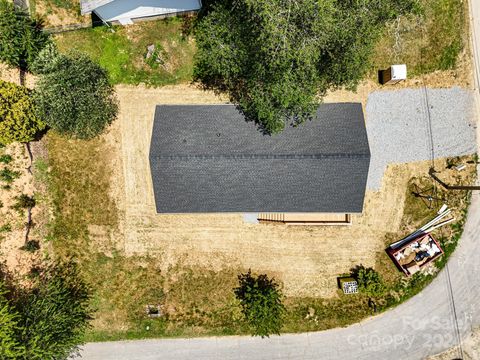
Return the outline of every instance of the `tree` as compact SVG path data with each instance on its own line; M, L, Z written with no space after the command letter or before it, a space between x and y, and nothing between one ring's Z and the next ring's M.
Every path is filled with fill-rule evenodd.
M5 292L0 292L0 318L2 325L0 329L0 359L67 359L71 353L76 351L78 345L82 343L83 334L88 325L91 318L90 299L90 290L80 277L75 263L69 261L65 262L53 261L45 264L29 286L22 287L17 282L14 294L8 297L5 296Z
M45 128L45 124L37 117L30 91L27 88L6 82L0 80L0 143L7 144L17 141L20 142L28 142L34 139L36 134Z
M358 287L359 291L364 293L371 297L382 295L385 291L385 287L382 279L379 273L372 268L366 268L361 265L353 269L352 270L352 275L358 283Z
M49 45L39 56L38 62L34 64L33 69L39 76L34 97L39 116L53 129L61 133L83 139L92 138L101 133L107 125L111 123L116 117L118 109L114 89L109 82L106 70L101 67L87 56L77 52L66 55L60 54Z
M195 27L197 49L194 67L194 80L202 84L205 88L228 93L232 102L238 104L248 118L255 121L267 134L281 131L287 122L295 125L311 118L321 99L329 89L345 86L353 89L369 68L369 58L376 40L387 22L397 17L418 10L417 0L368 0L364 1L350 0L345 1L323 0L213 0L205 1L204 8Z
M241 304L243 313L251 329L254 336L268 337L271 334L279 334L281 328L283 323L283 317L285 310L281 300L282 294L277 283L273 279L269 279L265 274L254 277L249 269L249 273L238 275L239 282L239 286L234 289L235 295Z
M19 327L18 322L20 317L16 311L11 307L6 297L7 291L5 290L3 280L0 280L0 355L0 359L19 359L25 356L25 348L20 342L17 335L19 331Z
M32 19L26 12L15 8L12 2L8 2L5 0L0 0L0 61L4 62L12 66L19 67L26 71L33 62L38 54L49 41L49 35L42 31L42 22L36 19Z

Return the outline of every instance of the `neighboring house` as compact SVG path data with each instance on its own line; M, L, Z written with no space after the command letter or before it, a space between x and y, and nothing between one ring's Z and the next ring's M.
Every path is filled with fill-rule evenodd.
M201 7L201 0L80 0L82 15L93 13L99 17L103 22L110 23L118 23L124 25L131 24L136 21L160 18L167 16L183 14L198 11Z
M150 162L157 213L275 213L268 219L268 214L262 214L260 220L275 220L282 222L302 222L301 212L308 223L335 222L332 213L340 214L345 222L345 214L362 213L370 158L370 153L361 103L322 104L317 111L316 118L297 127L288 127L281 133L273 136L263 135L253 123L246 122L243 115L233 105L163 105L156 108L150 151ZM326 220L319 213L329 213Z

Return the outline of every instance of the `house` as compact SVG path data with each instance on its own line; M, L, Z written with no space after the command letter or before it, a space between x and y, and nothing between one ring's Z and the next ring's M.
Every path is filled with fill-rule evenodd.
M162 18L168 16L183 14L198 11L201 7L201 0L80 0L81 10L82 15L93 13L106 23L110 23L126 25L137 21L144 20Z
M355 103L322 104L318 109L315 119L295 127L288 127L282 133L271 136L262 134L252 123L246 122L243 115L232 105L160 105L156 109L150 148L150 165L157 213L257 213L270 214L280 222L285 222L285 216L293 222L301 222L302 214L308 218L308 223L323 223L321 213L333 220L335 213L345 220L347 214L362 213L370 158L370 152L361 104Z

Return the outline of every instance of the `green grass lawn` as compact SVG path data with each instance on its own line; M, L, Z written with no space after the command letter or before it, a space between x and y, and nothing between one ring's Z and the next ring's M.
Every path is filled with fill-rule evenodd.
M408 67L409 73L414 76L432 72L436 70L444 70L455 69L459 55L468 42L468 32L469 28L467 19L468 5L466 1L460 0L421 0L424 11L424 15L407 18L402 18L388 26L383 36L377 44L372 60L373 70L383 69L393 64L405 63Z
M100 27L63 33L55 36L55 40L61 51L79 50L87 53L107 69L114 84L136 84L143 83L148 85L159 86L190 81L192 76L195 47L192 37L182 35L183 28L186 20L181 18L169 18L163 20L144 22L128 27L116 26L112 28ZM155 45L157 49L161 49L162 55L162 63L148 64L145 58L148 45Z

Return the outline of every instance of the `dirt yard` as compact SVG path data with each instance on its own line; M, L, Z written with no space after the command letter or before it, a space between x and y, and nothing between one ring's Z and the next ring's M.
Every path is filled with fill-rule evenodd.
M407 183L411 176L427 173L429 162L388 167L381 191L366 193L364 213L353 217L353 225L346 227L288 227L280 225L258 225L245 223L242 214L156 215L148 157L155 104L168 104L221 103L226 101L211 94L206 94L190 86L184 85L156 89L121 86L117 88L121 106L119 120L114 125L109 135L110 143L116 150L112 157L119 171L123 166L123 173L113 174L115 195L123 220L120 227L124 233L124 249L127 254L155 254L161 258L160 262L165 269L180 262L184 265L206 267L217 271L228 267L251 268L255 271L264 271L274 275L284 283L286 296L314 296L329 297L334 295L336 290L336 277L358 264L374 266L378 251L383 251L385 232L397 232L400 228ZM342 97L345 100L366 102L366 92ZM331 96L326 101L337 100L337 96Z
M16 197L22 194L33 196L39 189L34 177L27 169L30 165L30 160L23 144L14 143L0 149L0 156L10 155L12 160L6 163L0 162L0 170L7 169L17 173L11 183L0 180L0 263L4 263L12 272L19 274L25 274L38 257L38 253L34 254L20 249L25 243L25 225L27 218L25 211L18 212L12 208L16 201ZM34 219L34 225L31 231L29 239L41 240L44 236L44 226L48 219L48 212L41 201L37 201L38 205L32 209L32 219ZM20 70L10 68L0 63L0 79L20 85ZM26 86L32 88L34 83L34 77L26 73L24 80ZM32 145L32 151L39 149L42 145Z
M35 15L44 20L46 27L64 26L74 24L87 24L91 22L90 16L80 16L79 2L74 0L67 1L63 0L63 7L51 0L34 0L32 8L34 9Z

